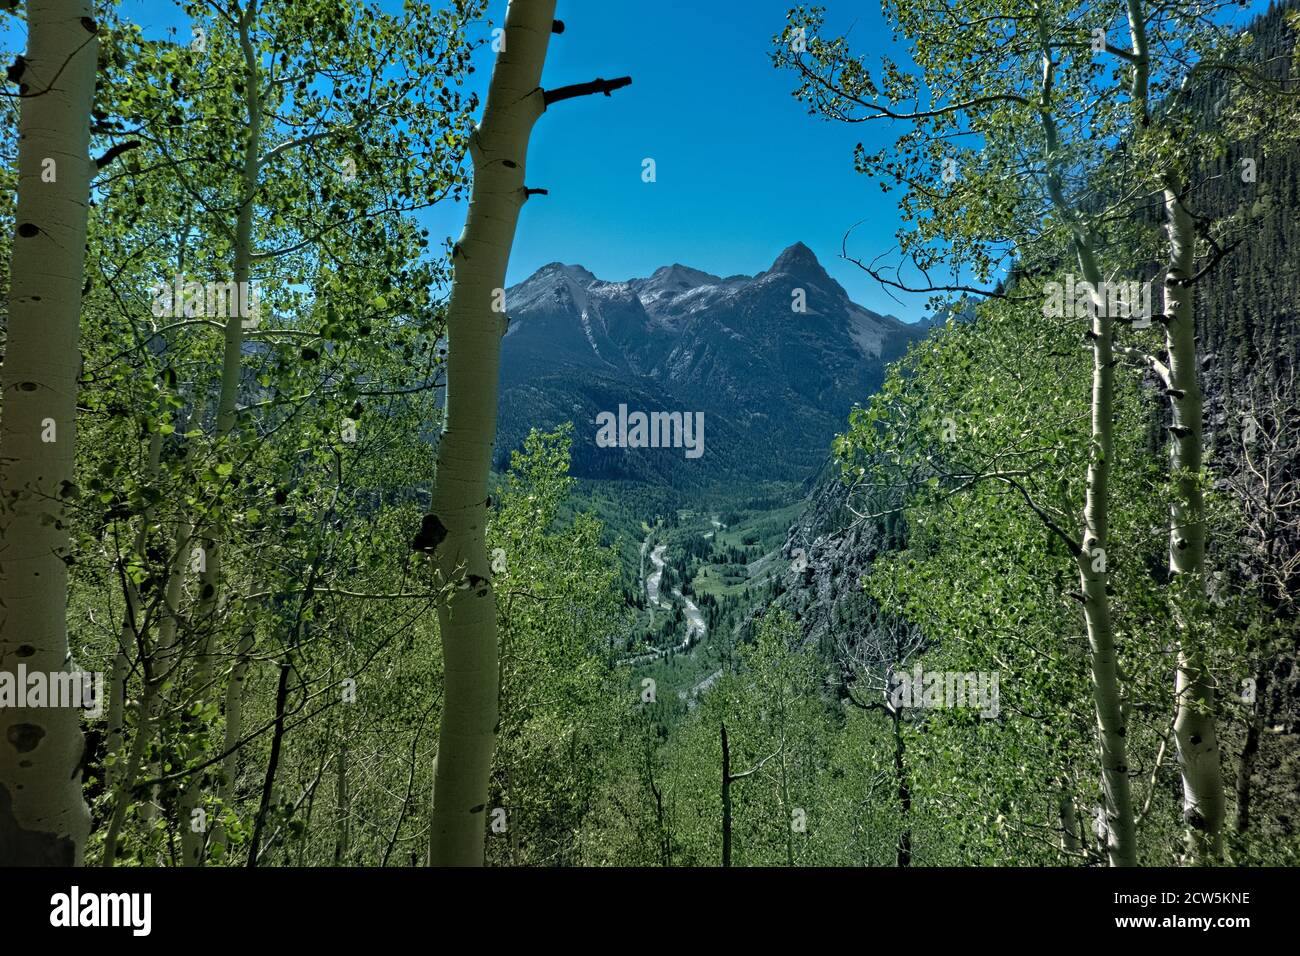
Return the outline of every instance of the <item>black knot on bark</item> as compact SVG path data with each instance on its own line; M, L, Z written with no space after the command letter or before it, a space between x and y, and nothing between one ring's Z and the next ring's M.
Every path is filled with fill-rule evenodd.
M447 535L447 529L436 514L427 514L423 517L420 529L411 541L411 550L433 553Z
M12 725L6 732L6 738L9 744L19 753L27 753L35 749L46 734L45 728L29 723Z
M36 236L40 230L35 224L29 222L25 222L18 225L17 230L17 234L23 238L30 238Z

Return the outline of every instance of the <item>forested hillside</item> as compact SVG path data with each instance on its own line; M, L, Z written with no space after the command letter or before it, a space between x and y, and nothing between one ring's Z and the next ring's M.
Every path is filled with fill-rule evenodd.
M566 140L543 132L569 109L607 123L639 79L554 76L572 35L551 0L186 0L157 22L111 0L31 0L0 12L9 67L0 166L0 867L827 866L1300 866L1300 135L1300 20L1295 3L1256 9L1224 4L885 0L894 53L858 48L851 3L791 9L750 57L819 123L863 137L837 157L898 207L893 249L843 198L831 197L845 265L934 319L912 324L861 305L806 244L787 245L767 269L727 277L680 264L605 282L562 247L518 277L509 271L534 203L578 203L532 177L526 161ZM745 200L774 207L822 186L810 180ZM626 34L583 70L612 77ZM437 234L442 215L465 223L457 239Z

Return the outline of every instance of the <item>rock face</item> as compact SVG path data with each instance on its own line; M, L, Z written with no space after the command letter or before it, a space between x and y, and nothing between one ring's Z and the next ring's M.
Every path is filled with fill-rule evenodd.
M826 272L808 247L798 242L781 253L770 268L753 276L720 277L678 264L662 267L646 278L607 283L580 266L551 263L505 293L510 322L502 346L502 390L499 453L503 460L532 426L550 428L568 419L575 423L574 472L583 477L645 479L689 487L733 480L806 477L820 462L854 402L864 401L880 384L885 364L902 354L923 330L858 306ZM632 410L705 412L705 455L689 462L676 450L597 447L595 417L601 411L616 412L620 402Z
M875 611L874 603L862 592L859 580L879 554L902 547L901 523L896 520L859 520L849 508L849 490L839 479L839 469L833 460L827 460L819 474L808 482L807 504L790 528L780 556L791 567L779 576L775 605L789 612L801 625L805 641L815 643L831 660L836 640L862 628Z

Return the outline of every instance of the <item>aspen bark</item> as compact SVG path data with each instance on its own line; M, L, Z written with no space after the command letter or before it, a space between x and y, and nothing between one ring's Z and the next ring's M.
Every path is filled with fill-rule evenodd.
M250 280L253 251L253 221L256 193L260 177L259 152L262 135L263 108L261 99L259 58L252 36L252 26L257 14L257 0L251 0L238 21L239 44L244 58L247 122L241 181L242 194L236 221L233 253L235 286L240 292L235 314L228 316L225 328L223 359L217 407L216 438L220 449L235 432L244 336L244 316L248 303L243 294ZM197 701L208 693L212 672L212 643L218 622L221 598L223 551L216 533L204 533L202 545L205 552L196 620L198 628L193 691ZM201 774L194 774L187 783L180 799L183 865L201 866L206 838L203 832L195 832L188 821L198 804Z
M1103 289L1103 278L1096 258L1094 238L1072 204L1066 199L1058 168L1058 138L1052 103L1055 67L1049 33L1040 12L1038 21L1042 68L1039 106L1044 137L1044 155L1048 168L1048 190L1051 201L1070 225L1072 242L1083 280L1092 286L1091 327L1089 331L1093 355L1090 438L1091 444L1083 513L1083 542L1076 554L1090 654L1094 704L1098 726L1107 861L1112 866L1136 865L1136 832L1127 762L1125 722L1107 584L1106 555L1109 539L1109 479L1113 453L1113 326Z
M218 794L222 815L232 809L235 801L239 759L238 746L242 733L243 693L252 651L255 643L253 627L250 623L242 633L225 693L225 718L224 755ZM219 820L213 828L212 843L226 848L227 840L224 824Z
M69 655L66 619L69 535L64 503L73 490L80 318L91 167L89 137L98 47L93 5L87 0L31 0L28 7L29 39L21 85L18 154L18 192L11 260L7 346L3 366L3 410L0 422L0 671L66 672ZM82 739L79 711L72 707L0 708L0 865L81 865L90 816L81 792Z
M1106 553L1109 545L1109 481L1113 451L1113 324L1101 291L1102 277L1089 242L1081 238L1075 242L1082 275L1094 291L1092 326L1093 366L1091 409L1091 453L1085 494L1083 547L1077 555L1089 645L1094 701L1097 718L1104 795L1107 859L1111 866L1136 866L1136 838L1126 746L1127 729L1121 699L1118 663L1107 591Z
M434 778L429 859L432 865L482 865L489 780L498 716L498 648L496 603L485 541L489 470L496 429L500 344L505 316L492 308L505 284L505 275L520 210L527 197L524 180L526 153L532 126L547 108L540 80L554 19L555 0L511 0L506 17L503 47L497 56L482 120L470 138L474 178L466 225L453 253L454 279L447 317L448 345L445 421L438 452L431 512L445 532L433 555L443 580L463 583L437 610L444 665L444 694Z
M113 793L111 814L105 839L102 866L111 868L115 865L119 840L137 778L152 740L162 688L166 685L178 666L173 657L176 651L180 605L183 593L185 557L192 539L192 527L183 519L178 525L174 535L174 552L170 560L167 580L165 584L156 656L147 655L142 659L143 679L141 695L138 705L135 731L127 761ZM139 813L142 819L152 819L152 798Z
M1262 667L1254 676L1255 686L1255 697L1251 702L1246 728L1246 736L1242 746L1238 765L1235 792L1236 801L1234 825L1235 832L1240 836L1249 830L1251 822L1252 777L1264 727L1266 695L1271 675Z
M1193 857L1208 861L1220 855L1225 798L1215 720L1214 690L1205 671L1197 623L1203 619L1205 528L1201 483L1203 411L1198 377L1194 306L1195 229L1193 219L1180 197L1184 184L1175 172L1167 169L1161 181L1165 206L1169 259L1166 271L1164 316L1169 364L1165 381L1172 408L1171 472L1177 491L1170 510L1169 567L1177 591L1173 603L1179 637L1175 682L1176 710L1174 730L1184 791L1184 815ZM1144 127L1149 124L1149 60L1145 15L1141 0L1125 0L1132 45L1132 96L1137 122Z
M1195 235L1192 217L1180 198L1182 183L1171 176L1165 180L1164 194L1170 257L1165 282L1166 345L1169 357L1168 392L1172 408L1171 475L1177 490L1170 509L1169 566L1175 585L1175 621L1179 634L1175 682L1176 712L1174 731L1184 792L1184 816L1193 857L1202 862L1211 862L1220 855L1225 808L1224 787L1216 728L1214 688L1206 671L1198 625L1204 620L1205 591L1204 566L1206 534L1201 476L1203 449L1203 402L1198 380L1193 287Z
M108 733L105 752L104 785L106 791L112 792L121 774L120 759L124 739L127 683L130 665L129 652L139 619L139 603L133 586L126 587L124 617L109 679L109 696L107 718Z
M142 658L146 652L146 636L142 631L141 604L139 590L131 579L123 573L125 606L122 626L119 635L119 644L111 672L104 789L112 793L121 774L120 757L124 741L127 682L131 666L131 649L138 641ZM152 521L154 509L148 506L141 515L140 527L134 542L132 554L138 560L143 560L147 542L148 528ZM148 474L151 480L156 480L160 466L163 434L156 430L150 435L148 457Z
M1081 853L1081 845L1078 838L1079 822L1078 810L1072 794L1067 789L1062 789L1058 795L1058 814L1061 836L1060 845L1063 852L1069 857L1078 857Z
M245 629L240 640L226 693L225 757L223 761L222 782L220 792L223 805L229 806L233 797L237 774L237 746L242 734L243 690L254 642L253 627L249 625Z

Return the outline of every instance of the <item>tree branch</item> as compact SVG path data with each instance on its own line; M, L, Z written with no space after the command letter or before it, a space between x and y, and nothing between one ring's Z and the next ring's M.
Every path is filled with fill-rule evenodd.
M94 161L96 168L101 170L113 162L117 157L123 153L140 146L141 142L137 140L128 140L128 141L114 145Z
M589 82L560 87L553 90L547 90L543 92L544 105L548 107L553 103L582 96L599 94L610 96L613 91L630 85L632 81L630 75L610 80L599 78Z

